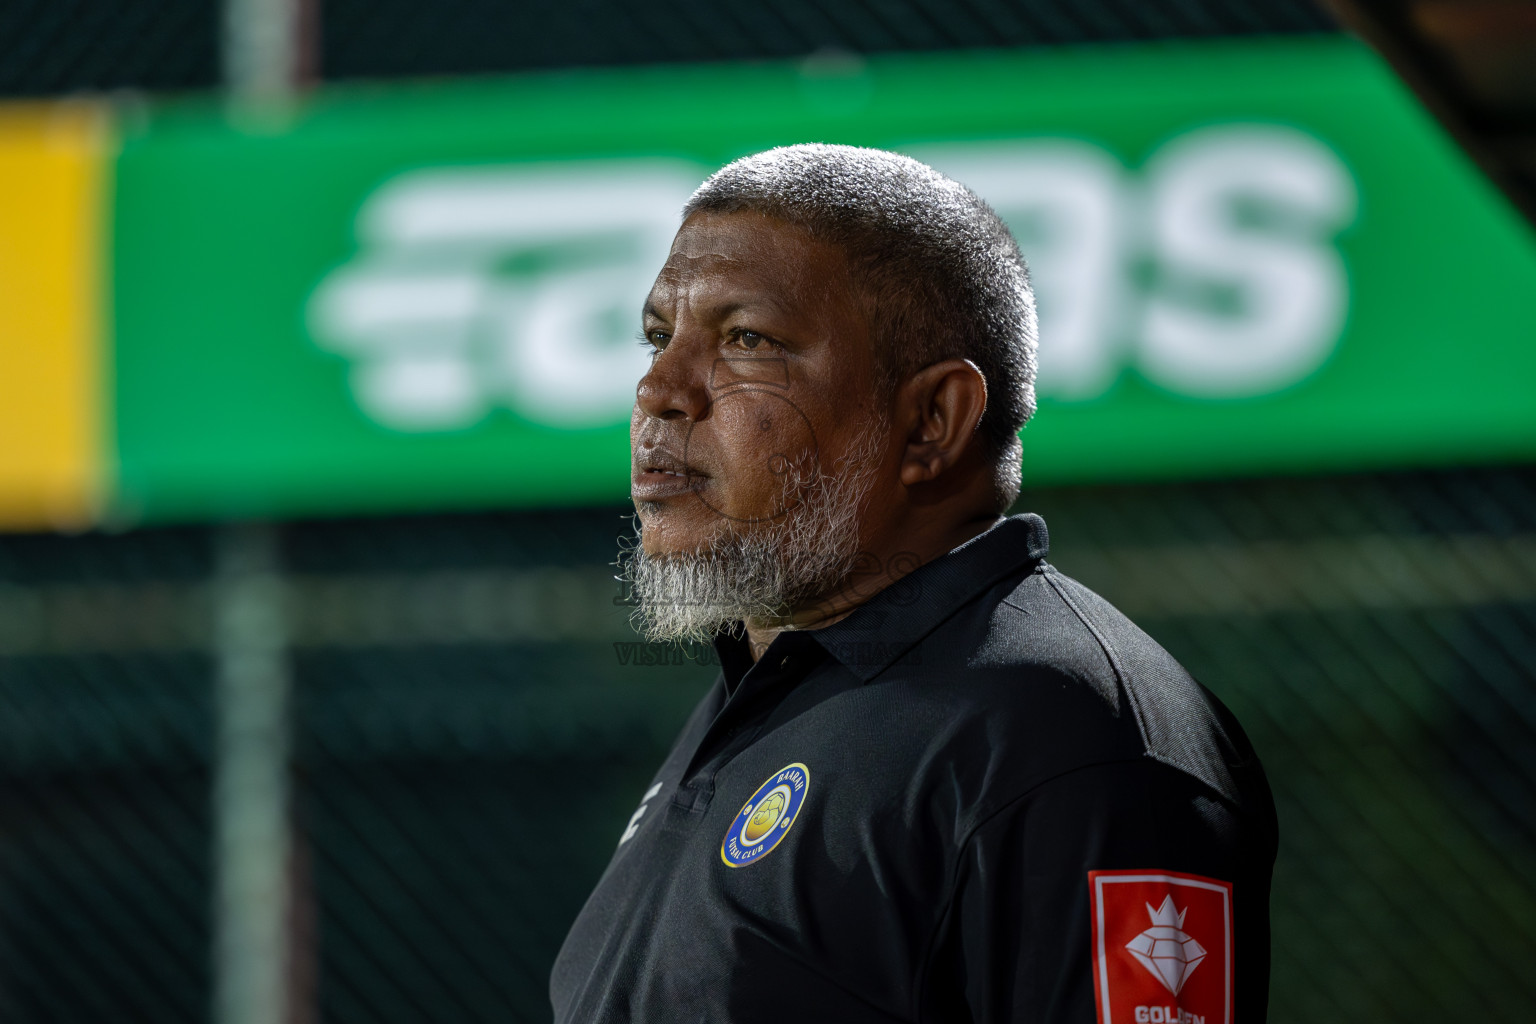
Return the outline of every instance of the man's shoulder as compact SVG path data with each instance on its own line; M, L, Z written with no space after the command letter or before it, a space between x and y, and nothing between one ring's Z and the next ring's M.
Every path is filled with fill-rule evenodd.
M987 731L1004 747L1018 746L1022 756L1008 758L1041 778L1097 763L1147 756L1189 774L1222 796L1238 801L1245 783L1241 773L1258 767L1248 740L1229 711L1164 648L1100 595L1044 562L1020 580L995 587L967 614L955 616L949 629L937 631L916 652L930 671L937 668L957 716L987 720Z

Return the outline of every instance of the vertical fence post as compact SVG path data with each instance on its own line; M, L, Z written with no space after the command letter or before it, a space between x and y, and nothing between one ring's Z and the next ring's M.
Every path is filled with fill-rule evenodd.
M312 71L315 6L307 0L223 0L223 71L226 88L236 100L282 102L289 98L298 86Z
M287 130L296 111L301 88L315 77L318 54L318 0L223 0L222 65L230 123L243 131L255 134L275 134Z
M217 744L214 785L215 875L214 1024L295 1024L312 1016L298 969L309 951L297 949L296 907L290 808L287 636L282 579L275 528L255 524L224 527L218 535L218 571L215 585ZM312 75L317 4L312 0L223 0L223 72L233 122L250 131L281 131L291 115L300 85Z
M275 531L263 525L225 526L218 535L218 561L215 594L217 744L214 775L215 871L214 1024L288 1024L291 1017L291 910L294 904L290 867L288 679L284 598Z

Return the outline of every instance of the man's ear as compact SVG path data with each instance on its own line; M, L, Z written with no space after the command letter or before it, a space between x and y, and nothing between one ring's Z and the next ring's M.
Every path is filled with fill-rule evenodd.
M966 359L951 359L931 365L913 375L898 390L898 404L908 428L907 441L900 472L901 483L908 487L932 481L960 460L986 409L987 393L985 377L974 363Z

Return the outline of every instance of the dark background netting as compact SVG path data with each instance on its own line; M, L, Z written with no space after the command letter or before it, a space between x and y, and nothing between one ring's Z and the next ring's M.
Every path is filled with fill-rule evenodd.
M606 0L582 0L561 4L497 3L492 0L442 0L434 4L377 3L366 0L329 0L324 7L320 62L329 76L344 78L415 74L471 73L516 68L795 57L825 49L861 53L1115 41L1177 37L1196 38L1241 34L1330 31L1333 22L1305 0L1165 0L1155 3L1129 3L1112 0L847 0L829 3L812 0L772 0L754 3L711 0L662 0L642 5Z
M211 0L8 0L0 6L0 96L36 96L115 89L179 90L212 87L218 83L220 4Z
M1335 23L1309 0L926 0L764 0L760 2L661 0L643 4L613 0L544 3L522 0L308 0L314 6L313 63L323 80L499 72L541 68L709 60L786 58L832 49L858 53L1333 31ZM181 90L215 87L219 82L222 5L214 0L8 0L0 6L0 96L28 96L111 89Z
M1045 491L1021 501L1051 523L1054 562L1123 606L1235 709L1264 759L1278 798L1283 840L1276 881L1273 1019L1279 1022L1415 1021L1439 1017L1524 1022L1536 996L1536 696L1536 468ZM300 891L315 922L318 1018L339 1023L546 1020L546 973L566 927L604 863L650 775L713 669L644 664L631 645L622 598L606 567L626 517L604 509L288 524L280 532L293 623L295 825L300 845ZM202 1020L208 1003L211 692L208 577L221 528L0 538L0 1010L5 1021Z

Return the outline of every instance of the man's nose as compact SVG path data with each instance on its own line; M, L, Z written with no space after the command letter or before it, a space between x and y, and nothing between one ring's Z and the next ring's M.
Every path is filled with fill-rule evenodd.
M692 423L704 417L709 405L709 397L705 383L706 378L697 358L691 358L685 347L676 338L659 352L637 386L637 406L647 416L659 419L684 419Z

